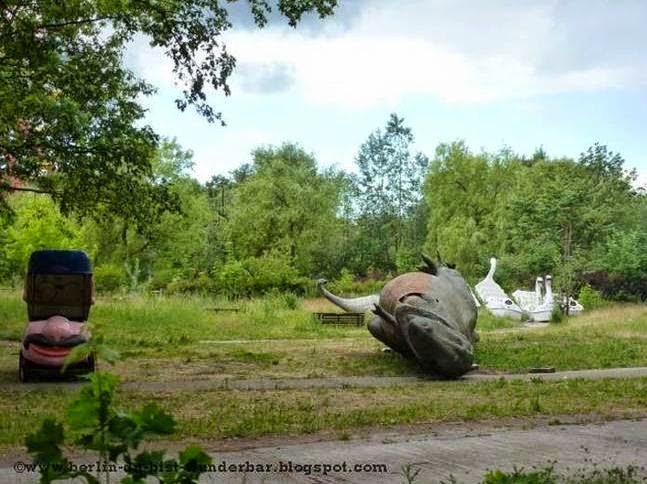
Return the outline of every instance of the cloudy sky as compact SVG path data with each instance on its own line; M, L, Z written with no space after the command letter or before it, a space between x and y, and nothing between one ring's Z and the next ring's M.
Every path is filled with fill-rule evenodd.
M417 149L432 156L437 143L462 139L474 150L494 150L507 146L519 153L530 154L540 145L552 156L576 156L597 141L624 155L628 166L638 168L643 183L647 182L647 2L643 0L566 0L562 1L498 0L342 0L335 16L323 21L309 17L298 29L291 29L276 18L264 30L254 29L250 18L241 8L232 13L236 27L225 36L229 51L237 57L238 68L231 80L232 96L212 96L212 104L223 113L227 127L209 123L192 112L178 113L172 100L178 97L169 61L142 41L134 43L127 56L127 64L159 89L158 93L144 102L149 109L147 121L162 135L173 137L194 152L195 176L203 182L215 174L225 174L250 159L250 151L259 145L295 141L317 157L321 165L353 169L355 153L371 131L386 124L389 113L397 112L414 131Z

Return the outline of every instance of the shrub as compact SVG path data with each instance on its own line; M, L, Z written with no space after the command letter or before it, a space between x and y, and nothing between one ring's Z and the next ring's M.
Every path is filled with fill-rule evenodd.
M299 300L298 296L290 292L289 292L282 295L283 301L284 299L284 304L287 309L293 310L297 309L298 306L300 301Z
M578 301L586 310L599 308L605 305L605 302L600 292L592 288L589 284L585 284L580 290L578 298Z
M555 484L559 483L578 484L630 484L644 482L642 476L642 468L634 466L620 467L603 467L593 463L592 469L589 462L589 466L573 470L566 475L556 472L552 464L543 468L532 467L528 470L514 466L513 471L509 472L498 469L488 471L484 477L483 484Z
M382 280L369 278L360 280L354 278L352 274L347 269L343 269L339 278L334 281L330 284L331 291L348 296L362 296L370 294L378 293L391 277L387 276L386 280Z
M167 289L170 284L173 283L177 276L175 271L171 269L158 269L154 270L151 276L151 289L157 290L162 289Z
M98 292L109 293L118 291L125 286L125 275L123 269L119 266L112 264L106 264L95 267L93 272L96 288Z
M140 263L140 258L133 258L132 263L128 261L124 262L124 266L125 280L128 293L133 294L140 294L150 289L151 277Z
M486 484L554 484L558 481L552 466L544 469L535 469L528 471L521 469L515 467L512 472L507 472L497 469L488 471L483 482Z
M417 270L418 266L421 264L419 252L412 250L399 250L396 255L396 265L398 273L403 273Z
M273 324L277 319L285 322L289 319L294 318L308 318L307 314L293 311L299 306L300 301L298 297L291 293L281 293L277 291L270 291L268 294L245 301L242 306L246 319L254 324Z
M207 293L214 290L214 281L210 278L208 274L204 272L199 272L201 273L186 276L180 275L176 275L171 282L169 282L165 289L170 293L174 294L183 293Z
M230 297L242 297L265 294L276 291L301 295L305 294L314 283L307 278L300 276L298 272L290 263L289 258L281 254L272 253L257 257L252 257L240 260L230 260L220 269L216 276L216 289Z
M62 480L84 481L90 484L111 483L110 474L120 468L116 465L123 462L122 468L127 475L120 482L134 484L150 481L149 477L168 484L198 484L200 476L213 459L199 447L192 445L179 452L177 459L167 459L164 450L145 450L135 453L148 436L163 436L172 434L176 427L175 419L155 403L148 403L139 410L125 410L116 406L116 393L120 378L116 375L97 370L87 376L88 383L66 409L66 425L50 417L43 420L39 429L25 438L25 446L39 468L42 484ZM75 347L66 359L64 367L81 361L91 356L96 360L112 364L120 358L119 353L106 345L102 335L99 331L87 342ZM99 456L95 466L74 466L65 453L65 430L72 430L76 438L74 443L82 449L98 452Z
M259 257L248 258L244 260L244 265L250 277L248 284L252 293L258 294L262 294L272 290L285 291L296 290L298 293L300 277L296 269L291 266L288 258L279 254L269 254Z
M553 323L561 323L564 319L565 316L562 308L559 304L555 304L555 305L552 311L551 316L550 322Z
M599 293L605 299L623 301L643 301L647 300L647 276L639 278L632 279L604 271L588 272L583 277L584 281Z
M229 296L236 297L240 297L244 295L249 275L241 261L237 260L230 260L224 264L216 276L217 286L219 290Z
M330 287L333 291L346 294L347 293L352 293L354 289L354 277L348 269L344 268L341 272L340 276L334 281L330 284Z

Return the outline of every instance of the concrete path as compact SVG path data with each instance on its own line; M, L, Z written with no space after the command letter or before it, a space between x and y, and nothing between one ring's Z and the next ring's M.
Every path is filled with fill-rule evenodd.
M358 376L352 377L260 379L243 379L213 378L206 379L163 382L125 382L121 388L145 391L221 390L225 389L252 390L367 387L415 384L438 381L432 377L416 376L383 377L377 376ZM647 377L647 367L637 367L635 368L618 368L566 371L551 373L489 374L475 372L468 374L456 381L458 383L477 383L498 380L521 380L542 379L548 381L556 381L572 379L636 378ZM30 384L10 383L0 383L0 391L28 391L36 389L78 389L83 382L43 382Z
M213 467L201 481L207 483L393 483L407 482L404 475L408 467L411 473L418 471L415 483L461 482L468 483L480 482L486 472L492 469L512 470L515 466L530 470L535 466L541 469L553 463L559 475L575 475L603 468L635 466L642 477L647 479L647 420L621 420L596 424L544 426L529 429L521 427L505 428L474 423L440 427L435 431L428 429L422 434L375 433L365 440L314 442L291 442L287 439L282 443L234 451L219 451L217 447L210 450L213 456ZM20 483L37 482L37 476L26 472L18 473L13 469L14 462L5 462L0 469L0 483ZM74 463L92 462L88 457ZM117 472L115 478L123 473Z
M272 471L292 462L292 472L266 474L258 472L246 473L244 482L355 483L382 483L407 482L404 476L407 465L412 470L420 470L415 482L426 483L449 482L452 477L459 482L478 483L489 469L512 470L514 466L530 469L534 466L542 468L556 461L555 468L561 475L574 474L585 469L633 466L647 466L647 420L636 421L619 421L600 424L557 426L549 426L530 429L480 429L475 432L453 430L432 434L386 437L379 441L330 442L259 448L238 452L216 453L214 463L242 464L249 463L270 464ZM346 471L304 475L307 470L304 464L327 464L339 467L346 464ZM213 473L204 482L243 482L239 473ZM642 475L647 480L647 468L642 467Z

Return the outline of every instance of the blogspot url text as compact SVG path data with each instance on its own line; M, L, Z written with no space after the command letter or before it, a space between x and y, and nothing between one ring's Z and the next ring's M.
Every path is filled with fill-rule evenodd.
M241 473L269 474L276 473L294 473L306 475L320 475L324 476L336 473L388 473L388 468L386 464L372 463L349 463L345 461L334 463L323 462L311 463L300 463L289 460L270 463L261 463L248 461L238 462L230 462L223 460L216 463L192 466L189 470L193 472L198 471L202 473ZM164 462L139 466L109 462L81 463L83 464L70 463L64 466L53 464L41 464L18 461L13 464L14 471L19 474L28 473L40 473L50 468L56 472L75 473L81 472L94 473L121 473L136 470L140 472L153 473L178 472L184 468L176 462Z

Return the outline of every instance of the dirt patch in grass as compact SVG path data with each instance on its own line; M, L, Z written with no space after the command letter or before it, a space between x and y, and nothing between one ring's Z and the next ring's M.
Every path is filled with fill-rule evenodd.
M178 356L156 357L155 352L148 350L130 354L128 358L113 368L125 381L183 381L187 378L203 380L210 377L249 378L301 378L347 376L392 376L421 374L415 362L406 360L396 353L383 353L380 343L368 336L363 338L353 338L291 341L253 342L234 344L204 344L178 349Z

